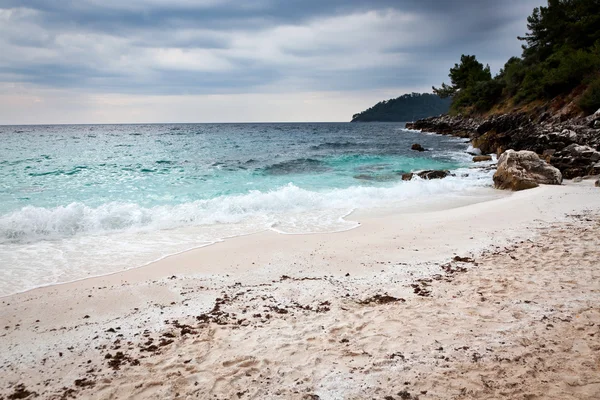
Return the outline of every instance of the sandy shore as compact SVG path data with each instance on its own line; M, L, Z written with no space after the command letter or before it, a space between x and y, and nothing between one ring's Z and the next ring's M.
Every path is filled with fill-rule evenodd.
M39 289L0 299L0 399L33 398L276 399L480 399L503 398L544 399L600 399L600 192L591 181L554 187L546 186L463 207L398 215L384 213L351 216L361 221L361 228L336 234L284 235L268 232L238 238L164 259L148 266L113 275Z

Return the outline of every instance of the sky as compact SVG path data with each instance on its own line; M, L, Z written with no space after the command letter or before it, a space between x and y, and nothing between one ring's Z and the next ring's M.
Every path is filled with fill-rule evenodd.
M349 121L353 115L380 101L412 92L431 92L431 86L448 80L448 70L465 54L474 54L496 73L510 57L521 53L519 35L526 33L526 19L535 7L546 4L543 0L239 0L0 0L0 124L107 123L216 122L270 122Z

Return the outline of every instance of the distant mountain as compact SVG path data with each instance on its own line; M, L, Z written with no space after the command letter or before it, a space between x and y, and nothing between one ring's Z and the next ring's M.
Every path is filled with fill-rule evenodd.
M378 103L374 106L360 113L353 115L352 122L406 122L447 113L449 109L452 99L450 98L442 99L438 96L434 94L424 93L413 93L406 94L397 98L384 101Z

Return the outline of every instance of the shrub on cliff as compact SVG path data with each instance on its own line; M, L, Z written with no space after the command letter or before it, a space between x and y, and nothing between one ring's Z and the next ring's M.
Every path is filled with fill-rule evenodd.
M580 100L579 103L580 108L586 112L586 113L591 114L600 109L600 77L598 77L590 83Z
M556 96L568 93L576 87L585 82L588 77L600 69L600 55L599 46L595 46L590 50L577 50L567 47L562 47L544 61L530 66L524 63L512 65L511 72L517 76L511 84L512 90L509 94L513 96L515 103L522 103L539 99L550 99ZM522 76L522 82L517 80Z
M542 67L544 72L542 81L543 95L550 98L570 91L580 84L588 76L592 73L600 69L600 52L594 52L581 49L577 50L567 47L563 47L553 54L543 63Z

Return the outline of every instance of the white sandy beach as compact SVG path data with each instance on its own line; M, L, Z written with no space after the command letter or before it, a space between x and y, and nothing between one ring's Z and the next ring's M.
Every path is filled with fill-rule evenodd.
M359 228L334 234L284 235L270 231L232 239L167 258L147 266L112 275L38 289L1 298L0 373L0 399L28 398L161 399L481 399L504 398L539 399L600 399L600 191L591 180L559 186L544 186L475 204L401 214L381 212L349 216L362 224Z

